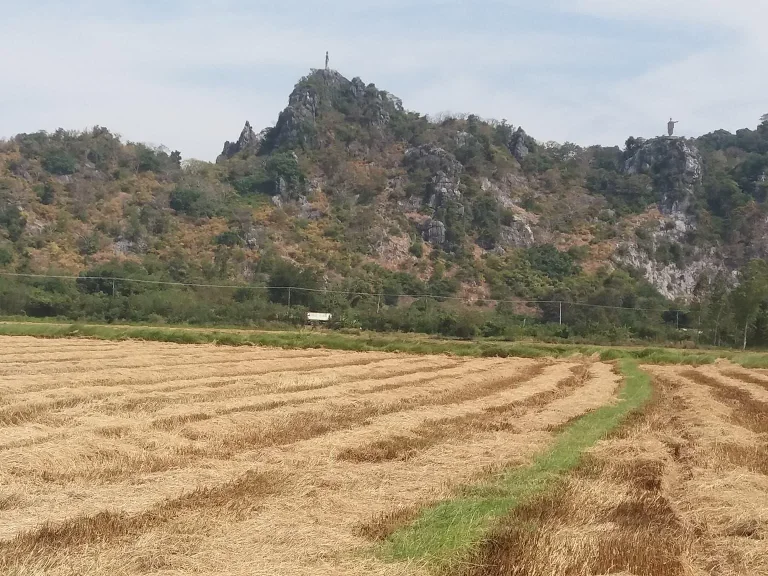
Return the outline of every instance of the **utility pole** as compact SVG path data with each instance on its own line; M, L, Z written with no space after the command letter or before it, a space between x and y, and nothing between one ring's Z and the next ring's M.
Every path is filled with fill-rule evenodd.
M112 290L113 299L116 295L116 284L114 278L112 281L112 285L113 291Z
M701 332L701 311L699 314L697 330L696 335L696 346L698 347L699 344L699 340Z
M378 295L377 306L377 314L381 313L380 312L381 302L381 294Z
M290 309L291 305L291 287L288 287L288 306Z
M562 301L560 301L559 304L559 324L562 325Z
M676 311L676 329L679 330L679 311Z

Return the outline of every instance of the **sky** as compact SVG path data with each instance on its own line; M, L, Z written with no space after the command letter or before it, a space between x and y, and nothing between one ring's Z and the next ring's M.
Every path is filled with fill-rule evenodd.
M236 140L246 119L258 130L274 124L295 83L312 68L323 68L326 49L330 52L331 66L350 79L356 76L400 97L406 108L424 114L473 113L485 118L506 119L539 140L621 146L628 136L652 137L666 132L666 121L673 115L679 136L696 136L719 129L754 128L768 109L768 77L763 68L768 58L768 3L764 0L401 0L281 0L120 0L0 0L0 138L19 133L104 126L126 139L180 150L183 157L214 161L226 140Z

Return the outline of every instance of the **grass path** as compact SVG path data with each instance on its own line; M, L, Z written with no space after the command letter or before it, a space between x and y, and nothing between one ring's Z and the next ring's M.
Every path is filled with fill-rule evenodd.
M426 509L414 523L394 533L380 548L379 553L388 560L414 561L438 567L449 565L464 558L498 520L510 512L515 506L544 491L562 474L571 470L578 465L584 452L618 426L628 414L643 407L652 394L650 378L631 359L619 362L625 381L617 404L603 407L574 421L561 432L552 447L536 459L529 467L511 470L482 486L466 489L456 498Z

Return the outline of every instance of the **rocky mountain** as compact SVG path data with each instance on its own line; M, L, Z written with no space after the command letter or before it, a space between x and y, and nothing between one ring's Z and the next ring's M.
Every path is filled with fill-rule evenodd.
M522 130L503 123L481 121L478 117L452 118L425 126L424 119L404 112L401 101L356 78L350 82L334 71L315 71L297 85L275 127L265 133L258 155L267 156L281 150L295 150L312 159L333 154L341 162L361 161L392 173L377 199L389 201L390 212L406 214L411 226L400 232L417 233L431 246L452 253L461 248L454 244L450 221L463 220L459 238L469 235L481 252L499 254L512 249L552 243L563 249L589 245L587 264L594 267L595 261L642 271L643 277L668 298L692 299L696 288L720 272L732 275L747 258L762 257L760 227L731 247L734 238L711 228L711 179L728 175L717 162L723 157L736 164L744 153L761 154L767 126L733 135L720 134L721 139L733 138L734 146L712 145L713 134L699 140L661 137L646 141L629 138L625 149L579 148L571 145L539 144ZM490 223L471 222L479 200L483 208L492 203ZM334 180L333 169L314 174L315 191ZM739 148L739 139L762 139L757 149ZM570 205L568 214L556 213L559 199ZM232 158L238 148L229 146L220 160ZM750 185L760 188L765 170ZM738 253L745 244L753 247L740 257ZM594 181L607 177L602 190ZM710 180L705 187L706 168L711 169ZM617 212L612 206L616 203L626 204ZM718 220L734 214L713 214ZM381 237L384 244L399 240ZM609 251L609 261L599 260ZM698 146L705 148L706 161Z
M518 126L473 115L432 119L405 109L400 99L357 78L349 80L334 70L315 70L298 82L274 126L257 133L248 121L235 142L226 142L216 163L182 162L179 153L122 141L107 130L22 134L0 144L0 270L79 273L110 268L175 280L215 279L263 284L284 264L313 272L317 286L356 286L358 291L427 292L477 299L542 299L555 296L624 305L638 299L696 301L716 283L735 284L737 271L751 259L768 257L768 122L731 134L722 130L694 139L662 137L646 140L629 137L623 149L538 142Z

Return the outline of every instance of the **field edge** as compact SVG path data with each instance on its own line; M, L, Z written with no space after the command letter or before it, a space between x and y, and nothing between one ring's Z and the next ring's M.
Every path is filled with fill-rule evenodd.
M0 322L0 336L20 336L55 339L62 338L86 338L113 341L136 340L183 344L211 344L225 346L262 346L289 349L324 349L366 352L393 352L426 355L445 354L470 357L511 357L532 358L581 356L597 356L601 361L638 360L653 364L682 364L694 366L712 364L721 359L726 359L747 368L768 368L768 354L756 352L737 352L728 350L686 349L647 347L616 347L581 344L551 344L540 342L517 342L478 340L449 340L426 337L420 338L397 334L370 334L358 335L319 331L254 331L165 327L117 326L90 324L63 324Z

